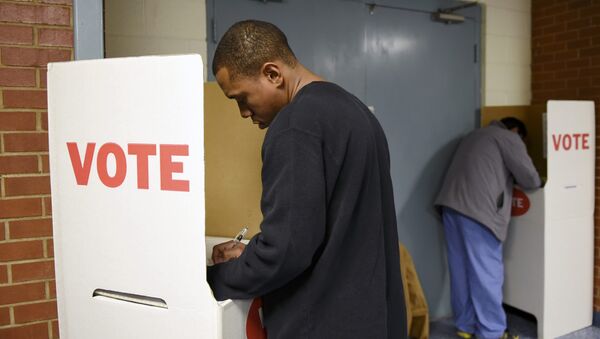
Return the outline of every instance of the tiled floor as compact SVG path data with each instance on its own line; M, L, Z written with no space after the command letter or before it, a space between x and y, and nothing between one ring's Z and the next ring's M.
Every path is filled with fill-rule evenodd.
M507 315L508 327L512 333L519 335L520 339L533 339L537 338L537 331L535 319L520 313L508 311ZM453 323L451 318L446 318L432 322L430 325L430 339L454 339L458 338L455 334ZM600 328L594 327L590 327L569 334L559 338L562 339L577 339L600 338Z

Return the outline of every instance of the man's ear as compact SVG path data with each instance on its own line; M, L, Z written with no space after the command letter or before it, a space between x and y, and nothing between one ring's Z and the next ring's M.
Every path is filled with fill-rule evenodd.
M283 79L281 69L276 63L271 62L267 62L262 66L261 73L267 80L268 81L278 86L282 84L283 83Z

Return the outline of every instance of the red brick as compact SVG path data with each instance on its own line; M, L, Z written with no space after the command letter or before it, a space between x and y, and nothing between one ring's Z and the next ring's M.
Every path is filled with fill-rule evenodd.
M4 90L3 93L4 108L40 108L47 109L47 94L46 90Z
M36 321L56 319L57 317L57 308L56 301L51 301L47 302L44 302L33 304L14 306L14 316L16 324L31 322Z
M584 18L582 19L575 20L567 23L567 30L579 30L583 28L588 27L591 25L591 18Z
M577 97L580 99L586 100L591 100L595 98L600 96L600 88L579 88L578 91L579 96Z
M561 70L565 68L565 62L561 61L557 61L559 62L555 62L549 63L544 65L544 71L556 71Z
M44 132L45 133L13 133L4 135L4 148L5 152L33 152L48 151L48 134Z
M0 265L0 284L4 284L8 282L8 267L5 265Z
M558 1L555 5L548 5L542 6L543 10L543 15L552 16L558 15L567 11L567 4L562 1Z
M1 50L1 63L8 66L37 66L46 67L47 63L51 62L66 61L71 60L71 50L57 49L24 48L14 47L3 47Z
M48 116L47 112L42 112L41 115L41 129L45 131L49 130L48 129Z
M10 312L8 307L3 307L5 308L0 308L0 326L9 325L10 323Z
M554 80L556 77L556 72L538 72L534 74L533 81L538 82L542 82L542 83L547 81Z
M46 176L13 177L5 178L5 195L8 196L39 195L46 194L50 194L50 177L46 175Z
M5 225L4 223L0 223L0 241L6 240L5 239Z
M5 339L49 339L48 325L45 321L44 323L38 323L24 326L7 328L0 329L0 338Z
M567 87L571 88L575 88L590 87L591 85L591 79L589 78L578 78L574 79L571 79L567 81Z
M590 17L597 16L600 11L600 3L596 0L594 0L594 4L588 7L579 9L580 16L583 18L586 17Z
M52 218L42 218L44 219L21 220L17 220L9 222L9 233L11 239L38 238L36 237L48 237L52 236Z
M33 27L23 26L0 25L0 43L5 44L14 44L33 45Z
M553 90L558 89L562 89L566 87L566 82L563 80L555 80L553 81L548 81L544 83L544 89L551 89Z
M56 281L54 280L52 280L48 282L49 288L48 287L49 293L49 299L56 299Z
M585 76L593 76L600 75L600 67L586 67L580 69L580 74L582 77Z
M4 3L0 3L0 21L7 22L40 24L57 25L62 25L67 26L71 24L71 9L69 8L54 6L38 6Z
M547 53L542 55L533 53L535 54L532 55L532 59L534 63L539 63L537 64L553 62L555 59L555 55L551 53Z
M587 28L583 28L578 31L579 32L579 36L583 38L588 37L593 37L600 36L600 28L598 27L589 27Z
M587 38L586 39L582 39L571 41L567 43L567 49L571 50L585 48L585 47L589 47L591 44L591 39Z
M0 156L0 175L6 174L25 173L34 173L38 172L38 161L36 156Z
M596 56L600 55L600 46L595 46L597 47L593 47L582 49L580 52L582 57L595 56ZM599 28L598 30L600 30Z
M36 87L36 69L8 68L0 68L0 86L13 87Z
M12 282L21 282L37 280L52 279L55 277L54 264L53 259L48 261L37 262L18 264L13 264L11 268L12 274Z
M591 0L570 0L569 2L568 9L570 10L583 8L588 7L591 5Z
M533 20L532 21L532 26L536 27L540 27L547 26L555 23L555 17L538 17Z
M27 259L39 259L43 258L43 240L33 240L31 241L22 241L16 242L0 243L0 262L3 261L26 260Z
M564 22L561 22L557 23L544 27L543 31L544 35L550 34L554 34L562 32L564 32L566 28L566 24Z
M580 18L579 11L567 11L569 12L562 13L553 17L554 18L556 22L570 22L576 20Z
M32 131L36 130L36 112L0 112L0 131Z
M49 159L48 155L41 155L42 173L49 173Z
M0 305L5 305L26 302L38 300L43 300L45 297L45 282L37 282L35 283L24 284L16 285L12 285L0 287Z
M46 240L47 246L47 257L50 258L54 258L54 250L53 239L48 239Z
M577 59L579 56L579 51L577 50L569 50L567 51L556 53L555 57L557 61L560 60L564 61L568 60Z
M45 197L43 201L44 201L44 215L50 216L51 214L52 216L52 207L51 198L49 197Z
M549 6L555 4L555 3L560 0L533 0L531 1L532 5L532 12L537 14L541 13L543 9L545 6Z
M570 60L565 62L565 68L568 69L585 67L590 65L590 59L588 58L579 58L581 59L574 60Z
M41 216L42 212L42 206L40 198L25 198L23 199L8 199L0 200L0 219L3 218L28 217L26 216Z
M47 88L47 69L43 68L38 70L40 82L39 87L42 88Z
M59 327L58 320L53 320L52 323L52 339L59 339Z
M555 35L555 41L559 42L563 42L572 41L578 39L579 36L578 31L569 31L561 33Z
M73 31L64 29L49 29L40 28L38 31L38 42L40 46L52 46L73 47Z

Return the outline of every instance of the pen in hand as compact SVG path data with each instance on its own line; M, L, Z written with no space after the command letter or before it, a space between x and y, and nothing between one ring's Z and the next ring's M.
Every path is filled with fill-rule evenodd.
M245 225L240 232L231 240L227 242L217 245L213 247L212 260L214 264L217 264L229 261L238 257L241 255L245 248L245 244L241 242L248 230L248 229Z
M248 230L248 228L247 226L243 226L243 227L240 231L234 238L234 242L238 243L242 241L244 237Z

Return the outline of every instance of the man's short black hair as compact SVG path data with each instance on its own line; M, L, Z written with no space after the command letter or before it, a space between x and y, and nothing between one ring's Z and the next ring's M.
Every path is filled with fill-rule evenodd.
M265 62L280 60L291 67L295 67L297 61L294 54L288 44L286 36L279 28L272 24L267 22L255 20L239 21L230 27L221 39L216 49L213 60L212 70L214 76L223 67L227 68L232 79L238 76L256 76Z
M527 134L527 130L525 124L520 120L514 117L507 117L500 120L506 126L506 128L510 130L516 127L517 128L517 132L521 137L522 138L526 138Z

